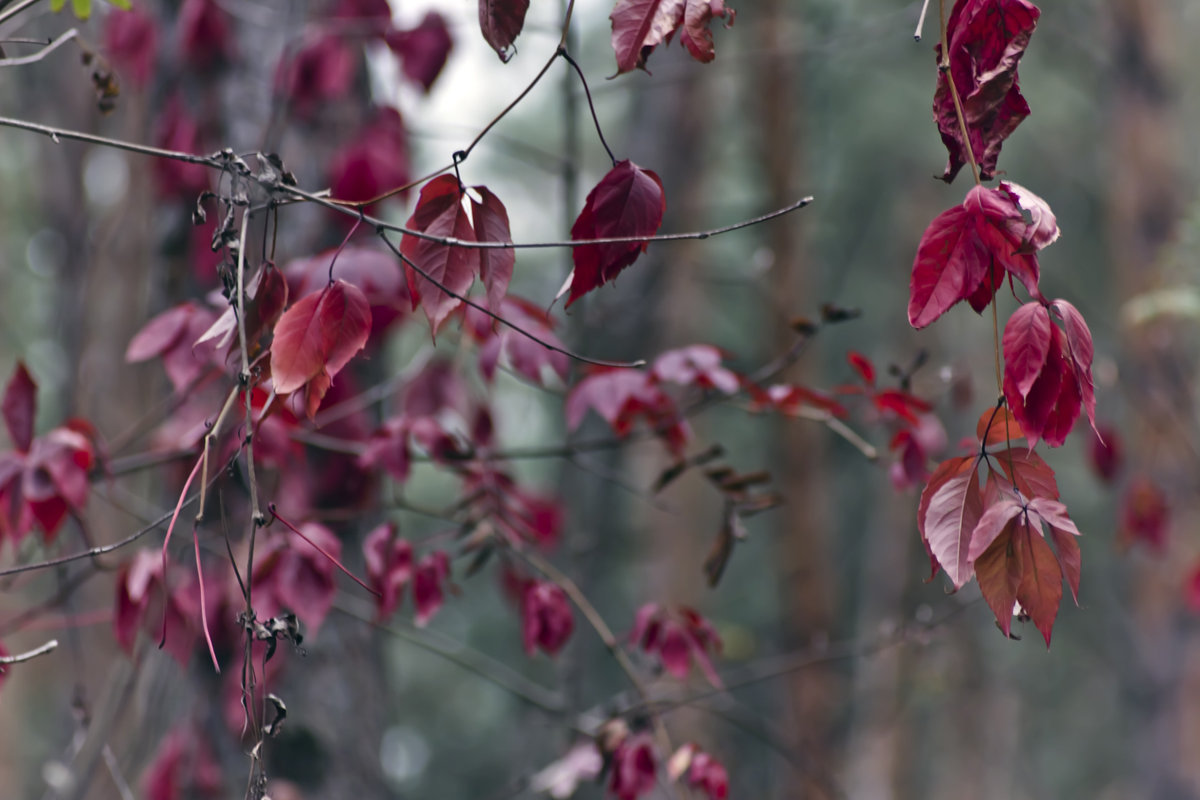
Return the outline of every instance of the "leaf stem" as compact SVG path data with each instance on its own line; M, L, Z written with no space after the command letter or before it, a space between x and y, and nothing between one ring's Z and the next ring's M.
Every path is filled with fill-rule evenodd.
M947 22L945 12L945 0L939 0L941 51L941 62L938 68L945 74L955 108L964 147L972 172L975 184L981 185L980 174L971 143L961 101L951 68L948 43Z
M616 166L617 160L607 142L603 133L588 84L582 70L566 49L564 44L559 46L558 53L575 71L583 87L584 91L597 134L613 165Z

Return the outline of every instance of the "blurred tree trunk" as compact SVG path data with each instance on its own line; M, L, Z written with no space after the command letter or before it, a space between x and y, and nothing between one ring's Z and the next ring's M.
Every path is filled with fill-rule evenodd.
M829 639L833 624L835 601L830 573L828 497L823 430L815 425L793 421L782 423L774 471L786 503L778 513L780 527L779 558L786 647L798 648ZM758 96L755 111L760 136L761 170L766 182L769 206L780 207L804 195L804 136L798 121L804 105L800 69L804 58L794 53L799 22L791 11L796 5L782 0L765 0L752 11L757 15ZM796 672L789 680L789 726L800 763L808 765L799 779L789 780L786 796L800 798L827 797L833 792L832 778L838 771L835 759L834 716L843 706L843 688L833 668L820 665ZM802 220L788 219L765 228L773 261L770 275L771 295L778 305L776 319L810 312L820 304L809 281ZM795 334L780 323L773 336L778 353L792 346ZM813 376L792 374L787 379L803 382Z
M1122 0L1109 4L1113 88L1109 123L1112 174L1108 182L1108 235L1116 275L1118 296L1128 298L1157 286L1162 253L1172 236L1181 214L1179 114L1176 80L1181 79L1172 64L1179 9L1152 0ZM1132 648L1123 675L1123 699L1133 726L1126 734L1133 744L1137 786L1146 798L1196 797L1180 778L1187 762L1180 750L1180 715L1196 711L1195 696L1186 710L1180 703L1184 640L1179 589L1183 576L1183 559L1149 560L1134 550L1130 586ZM1195 442L1194 370L1185 343L1177 339L1178 332L1151 323L1125 338L1121 382L1136 394L1135 405L1143 412L1124 440L1130 444L1133 464L1150 466L1153 479L1167 490L1176 532L1196 530L1196 461L1191 448Z

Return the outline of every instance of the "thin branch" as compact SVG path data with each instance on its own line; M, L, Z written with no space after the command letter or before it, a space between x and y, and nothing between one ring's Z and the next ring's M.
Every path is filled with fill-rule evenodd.
M22 653L5 656L0 656L0 665L7 665L17 663L25 662L54 651L58 646L58 641L53 639L36 648Z
M613 165L617 165L617 160L606 140L601 127L588 84L582 70L578 64L570 55L565 48L560 46L558 53L575 71L583 87L588 105L597 134Z
M579 354L560 346L552 344L463 295L451 289L403 254L401 250L394 245L383 230L377 233L391 251L407 265L443 292L515 331L519 334L552 351L557 352L577 361L603 367L624 368L634 368L643 366L647 363L643 360L631 362L621 362L593 359Z
M47 44L43 48L32 54L26 56L0 59L0 68L26 65L35 63L40 61L67 42L77 38L78 32L74 27Z
M916 42L920 42L922 38L922 32L930 0L924 0L914 33L914 39Z
M26 9L36 4L40 0L23 0L16 5L0 13L0 25L11 19Z

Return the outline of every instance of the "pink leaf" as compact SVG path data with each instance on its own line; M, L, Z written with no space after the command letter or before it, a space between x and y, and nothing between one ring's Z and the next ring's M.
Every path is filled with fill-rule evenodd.
M532 655L538 647L551 656L555 655L567 641L573 631L574 623L569 601L564 591L554 583L543 581L529 581L526 586L522 598L523 644L527 655Z
M946 572L957 590L970 580L973 572L970 561L970 540L983 512L981 495L975 470L970 469L945 478L942 482L936 483L938 472L923 492L922 503L925 507L922 529L932 555Z
M428 11L415 28L408 30L389 31L385 37L387 45L402 61L402 69L405 77L421 86L425 92L429 91L447 62L453 43L445 18L435 11Z
M1091 369L1094 358L1094 349L1092 336L1089 327L1080 312L1068 301L1060 299L1053 302L1052 306L1062 317L1072 366L1083 406L1087 413L1090 423L1095 431L1095 403L1094 386Z
M442 582L449 576L449 556L444 551L432 551L417 564L413 583L414 600L416 607L415 623L419 627L424 627L436 613L443 603Z

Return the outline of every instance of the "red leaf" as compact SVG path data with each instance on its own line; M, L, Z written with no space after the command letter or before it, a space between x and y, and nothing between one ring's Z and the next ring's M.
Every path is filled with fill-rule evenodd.
M527 655L532 655L538 647L552 657L560 650L572 633L574 624L570 604L564 591L558 585L545 581L529 581L526 585L522 598L523 644Z
M620 800L635 800L640 796L653 791L656 784L656 760L651 739L647 734L642 733L628 737L619 745L613 755L610 769L609 790Z
M177 19L179 46L185 58L196 68L204 70L232 57L234 50L234 44L225 13L214 0L184 0Z
M134 85L140 88L145 87L152 74L157 54L157 26L154 19L140 8L135 7L128 11L116 9L111 10L105 23L104 37L107 54L114 64L123 71L122 78L129 77Z
M710 800L728 800L728 775L724 766L709 754L701 751L695 753L692 757L688 775L689 785L702 789L707 795Z
M146 800L179 800L184 797L199 800L214 800L224 795L226 790L221 766L213 754L213 748L201 730L188 725L179 725L163 738L155 755L142 780L142 794Z
M1024 187L1012 182L1003 181L998 185L1001 190L1011 195L1021 209L1029 213L1030 223L1013 220L1008 228L1023 241L1023 251L1032 252L1039 250L1059 239L1060 231L1055 216L1047 203L1040 197Z
M1072 366L1082 403L1094 431L1095 429L1095 405L1094 386L1091 369L1094 358L1094 349L1092 336L1089 328L1079 311L1068 301L1060 299L1053 302L1052 307L1062 316Z
M271 352L271 372L276 392L283 395L296 391L311 380L320 376L324 382L336 375L356 353L364 347L370 332L370 310L364 295L357 287L338 280L324 289L304 297L284 313L276 324Z
M293 537L282 535L273 536L266 542L261 556L256 555L253 576L253 589L260 618L276 615L285 608L290 610L312 630L318 629L330 610L337 590L334 574L335 566L333 559L340 559L341 543L329 529L317 523L305 523L298 528L301 536Z
M155 145L165 149L193 153L204 152L199 122L189 114L180 95L176 94L169 99L155 123ZM210 187L209 171L204 165L163 158L155 159L151 167L156 180L156 187L160 194L167 197L193 198Z
M950 154L943 180L951 181L966 161L967 144L964 140L948 82L952 79L960 97L971 149L980 169L980 177L985 181L993 177L1002 142L1029 113L1029 107L1019 92L1017 68L1040 14L1036 6L1026 0L961 0L955 4L947 26L950 69L946 72L939 71L933 111L943 141ZM940 43L936 48L939 63L943 60Z
M1040 303L1032 302L1023 305L1014 312L1005 327L1003 338L1004 368L1004 382L1023 398L1027 396L1046 362L1051 340L1051 323L1048 311Z
M395 524L385 523L372 530L364 539L363 549L368 580L371 586L377 593L377 619L384 620L390 617L399 606L404 589L411 580L414 572L412 546L406 539L399 537Z
M999 286L995 270L1001 267L1019 280L1035 298L1040 297L1038 290L1039 268L1035 254L1022 252L1023 215L1012 196L999 190L977 186L969 190L963 203L940 214L924 232L915 257L910 285L909 320L912 327L921 328L931 323L960 301L969 298L975 311L981 311L994 294L993 280ZM1017 234L1013 233L1012 226L1019 222L1022 226Z
M661 179L654 173L626 160L614 166L588 195L583 209L572 228L572 240L655 235L660 227L666 205ZM567 306L585 294L612 280L646 250L648 242L627 242L623 243L579 245L573 249L574 267Z
M722 0L619 0L610 16L612 24L612 42L619 74L638 68L645 69L645 61L657 45L669 41L676 31L682 27L681 40L693 57L702 62L710 62L714 57L713 41L709 26L714 16L727 18L727 26L732 24L736 12L727 8Z
M307 117L320 110L321 104L344 96L352 86L358 66L358 56L339 35L326 34L309 43L279 63L274 80L276 92L287 97L293 108L301 115Z
M36 401L37 385L22 361L18 361L6 387L1 408L8 433L17 451L23 453L29 452L33 437L37 406Z
M1043 498L1034 498L1029 505L1030 509L1035 512L1050 529L1050 537L1053 541L1057 550L1057 557L1064 576L1072 592L1072 596L1077 605L1081 568L1081 551L1076 539L1080 533L1074 522L1068 516L1066 506L1059 502Z
M442 551L432 551L417 564L413 583L414 601L416 606L415 623L418 627L424 627L440 608L443 602L442 582L448 577L450 568L448 555Z
M514 53L509 51L522 30L530 0L479 0L478 9L480 28L485 40L495 50L501 61L507 63Z
M1022 504L1009 491L1002 496L999 501L991 504L983 512L971 535L967 561L974 562L987 550L1014 518L1024 511Z
M405 185L410 181L409 164L407 154L407 136L401 116L394 108L388 107L379 110L374 118L365 126L357 139L331 159L329 171L332 195L338 199L356 202L364 202ZM375 206L369 204L364 210L371 212Z
M190 318L196 311L198 307L191 303L184 303L165 311L151 319L130 341L125 354L125 360L130 363L136 363L162 354L173 347L187 331Z
M1089 462L1096 474L1105 482L1111 484L1115 479L1123 464L1123 447L1121 437L1115 428L1107 425L1099 425L1090 440L1089 454Z
M455 247L405 234L400 245L402 254L426 274L418 274L412 266L405 264L414 310L420 305L424 309L434 335L444 320L462 303L443 290L442 286L460 295L467 293L481 267L479 251L472 248ZM452 237L466 241L475 241L475 235L470 218L462 203L462 190L455 175L440 175L422 187L416 208L405 227L438 237Z
M1020 574L1020 581L1017 588L1017 600L1042 634L1049 648L1053 625L1061 602L1063 576L1056 557L1044 538L1026 524L1017 524L1013 538L1013 545Z
M1166 549L1169 524L1169 509L1166 496L1156 484L1144 476L1138 476L1131 481L1121 500L1118 543L1126 547L1136 543L1145 543L1154 553L1162 554Z
M1064 381L1073 381L1073 374L1068 374L1065 355L1062 351L1063 337L1057 326L1051 326L1049 346L1045 363L1027 394L1023 397L1017 390L1017 386L1005 381L1004 390L1007 404L1019 422L1031 448L1043 437L1062 394ZM1056 433L1062 422L1055 418L1051 433Z
M996 452L993 457L1009 480L1017 487L1026 499L1041 497L1056 501L1060 496L1053 470L1033 451L1022 447Z
M504 204L485 186L474 186L473 190L479 194L481 202L472 199L472 217L477 240L481 242L512 242L508 217ZM479 250L480 277L487 291L487 305L490 310L499 311L512 277L515 263L515 251L511 249L485 249Z
M798 415L802 408L807 407L823 410L835 417L848 417L848 410L832 397L822 392L798 385L775 384L766 389L765 400L780 413L791 415Z
M552 350L507 326L498 324L490 317L474 308L467 308L465 315L465 330L474 338L482 343L479 356L481 372L488 381L492 380L500 358L504 356L514 371L537 385L546 385L547 369L563 381L567 381L569 364L567 356L560 351ZM562 348L563 344L554 331L554 321L544 310L525 299L509 294L495 310L500 316L546 343Z
M975 562L974 567L983 597L992 611L1002 631L1006 636L1010 635L1011 624L1021 579L1020 566L1015 554L1013 544L1013 533L1018 524L1015 520L1009 524L1002 533Z
M863 382L869 387L873 387L875 383L875 369L873 363L867 357L856 351L849 351L847 354L847 360L850 364L859 374L862 378Z
M406 78L422 86L425 92L429 91L444 67L454 45L445 18L435 11L429 11L414 29L401 31L389 31L385 37L387 45L402 61L402 69Z

